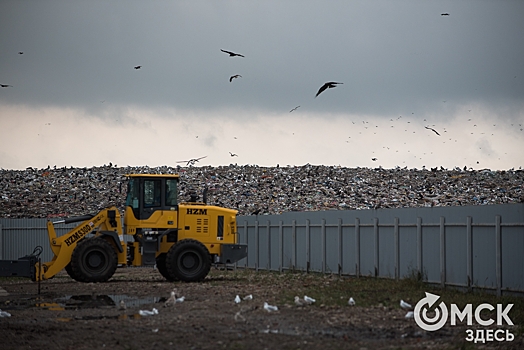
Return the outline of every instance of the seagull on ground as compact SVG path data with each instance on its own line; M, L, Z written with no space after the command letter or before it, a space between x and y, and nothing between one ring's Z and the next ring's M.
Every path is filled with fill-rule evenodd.
M229 54L230 57L234 57L237 56L241 57L245 57L244 55L235 53L230 51L228 51L221 49L222 52Z
M404 309L412 309L413 307L408 303L402 300L400 302L400 307Z
M414 313L413 311L409 311L405 316L406 319L414 318Z
M120 300L119 304L119 308L120 310L124 310L126 309L126 305L124 300Z
M146 310L139 310L139 315L144 316L150 316L158 314L158 310L155 308L153 308L152 311Z
M297 306L303 306L305 305L305 301L302 300L297 296L296 295L294 301Z
M337 84L342 84L344 83L336 82L327 82L321 87L320 88L315 96L315 98L324 91L329 88L335 88Z
M235 299L234 300L236 304L240 303L241 301L240 297L238 296L240 295L236 295Z
M266 302L264 302L264 309L269 312L278 311L278 307L276 306L270 305Z
M247 301L248 300L253 300L253 295L251 294L248 295L243 298L243 300Z
M241 75L237 74L232 76L231 76L229 80L231 83L233 79L237 78L242 77Z
M307 296L308 295L304 295L304 300L307 304L311 304L315 302L316 302L316 300L312 298Z
M185 296L183 296L175 299L175 303L180 303L184 302L185 298Z
M353 306L355 305L355 301L351 296L348 301L348 305Z
M166 301L164 305L165 307L174 305L176 302L176 290L175 288L172 292L171 290L170 296Z

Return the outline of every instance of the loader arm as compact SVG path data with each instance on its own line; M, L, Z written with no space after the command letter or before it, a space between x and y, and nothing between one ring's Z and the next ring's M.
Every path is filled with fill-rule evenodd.
M122 235L122 230L119 210L115 207L112 207L104 209L95 215L87 215L79 218L81 220L68 219L56 222L48 221L47 226L50 245L54 255L53 259L49 262L36 264L36 280L45 280L53 277L70 263L72 254L78 243L86 236L96 230L96 233L104 232L104 234L112 234L117 240L113 242L117 250L122 250L121 243L117 237ZM54 225L58 223L69 223L84 220L77 226L64 235L57 237Z

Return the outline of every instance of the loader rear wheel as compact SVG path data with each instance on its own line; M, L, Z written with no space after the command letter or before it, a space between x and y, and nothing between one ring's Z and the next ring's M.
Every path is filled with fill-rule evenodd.
M177 276L170 275L167 269L166 262L166 253L161 253L156 259L156 265L159 272L165 279L171 282L173 282L179 280L175 277Z
M166 257L166 265L168 273L185 282L196 282L201 281L208 275L211 265L211 260L210 255L206 247L198 241L190 239L186 239L174 244L169 250Z
M71 268L73 273L72 277L81 282L104 282L110 279L113 275L117 267L118 261L116 252L110 243L100 237L93 238L87 239L82 244L78 244L74 250L71 259Z

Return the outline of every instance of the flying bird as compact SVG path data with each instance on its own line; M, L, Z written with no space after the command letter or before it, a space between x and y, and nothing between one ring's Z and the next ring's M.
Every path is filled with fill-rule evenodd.
M316 95L315 94L315 98L324 91L329 88L335 88L337 84L342 84L344 83L334 82L326 82L318 91Z
M441 16L449 16L449 13L442 13Z
M140 65L136 66L134 66L135 71L136 70L141 69L142 66Z
M237 78L242 77L241 75L237 74L232 76L231 76L229 80L231 83L233 79Z
M289 111L290 113L296 110L300 107L300 106L301 105L297 106Z
M25 53L21 51L17 53L19 54L20 55L24 54Z
M0 84L0 85L2 88L13 87L12 85L4 84Z
M198 162L202 159L208 157L206 156L198 158L197 158L181 161L177 161L177 163L186 163L186 166L191 166Z
M231 152L229 152L231 157L236 157L234 156L238 157L238 155Z
M229 54L230 57L238 56L241 57L245 57L244 55L235 53L233 52L228 51L221 49L222 52Z
M440 134L434 129L427 126L425 126L426 129L431 130L437 135L440 136Z
M377 161L379 159L375 158L370 159L373 161Z

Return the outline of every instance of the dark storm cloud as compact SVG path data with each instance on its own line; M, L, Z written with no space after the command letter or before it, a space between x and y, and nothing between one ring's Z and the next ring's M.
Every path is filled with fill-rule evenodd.
M460 105L482 103L494 109L505 108L517 114L524 108L524 47L521 43L524 36L524 2L504 1L495 2L455 1L422 2L412 1L303 2L222 2L220 6L212 2L157 2L127 1L96 2L45 1L37 2L4 1L0 3L0 63L0 83L14 85L10 90L0 90L0 102L9 104L46 105L82 108L90 115L99 113L106 105L140 106L144 108L170 107L183 110L260 109L270 112L285 112L297 105L301 105L301 111L389 115L443 113ZM314 99L318 87L330 80L345 83ZM220 49L243 53L244 57L227 57ZM239 73L243 78L230 85L229 77ZM439 16L446 11L450 16Z

